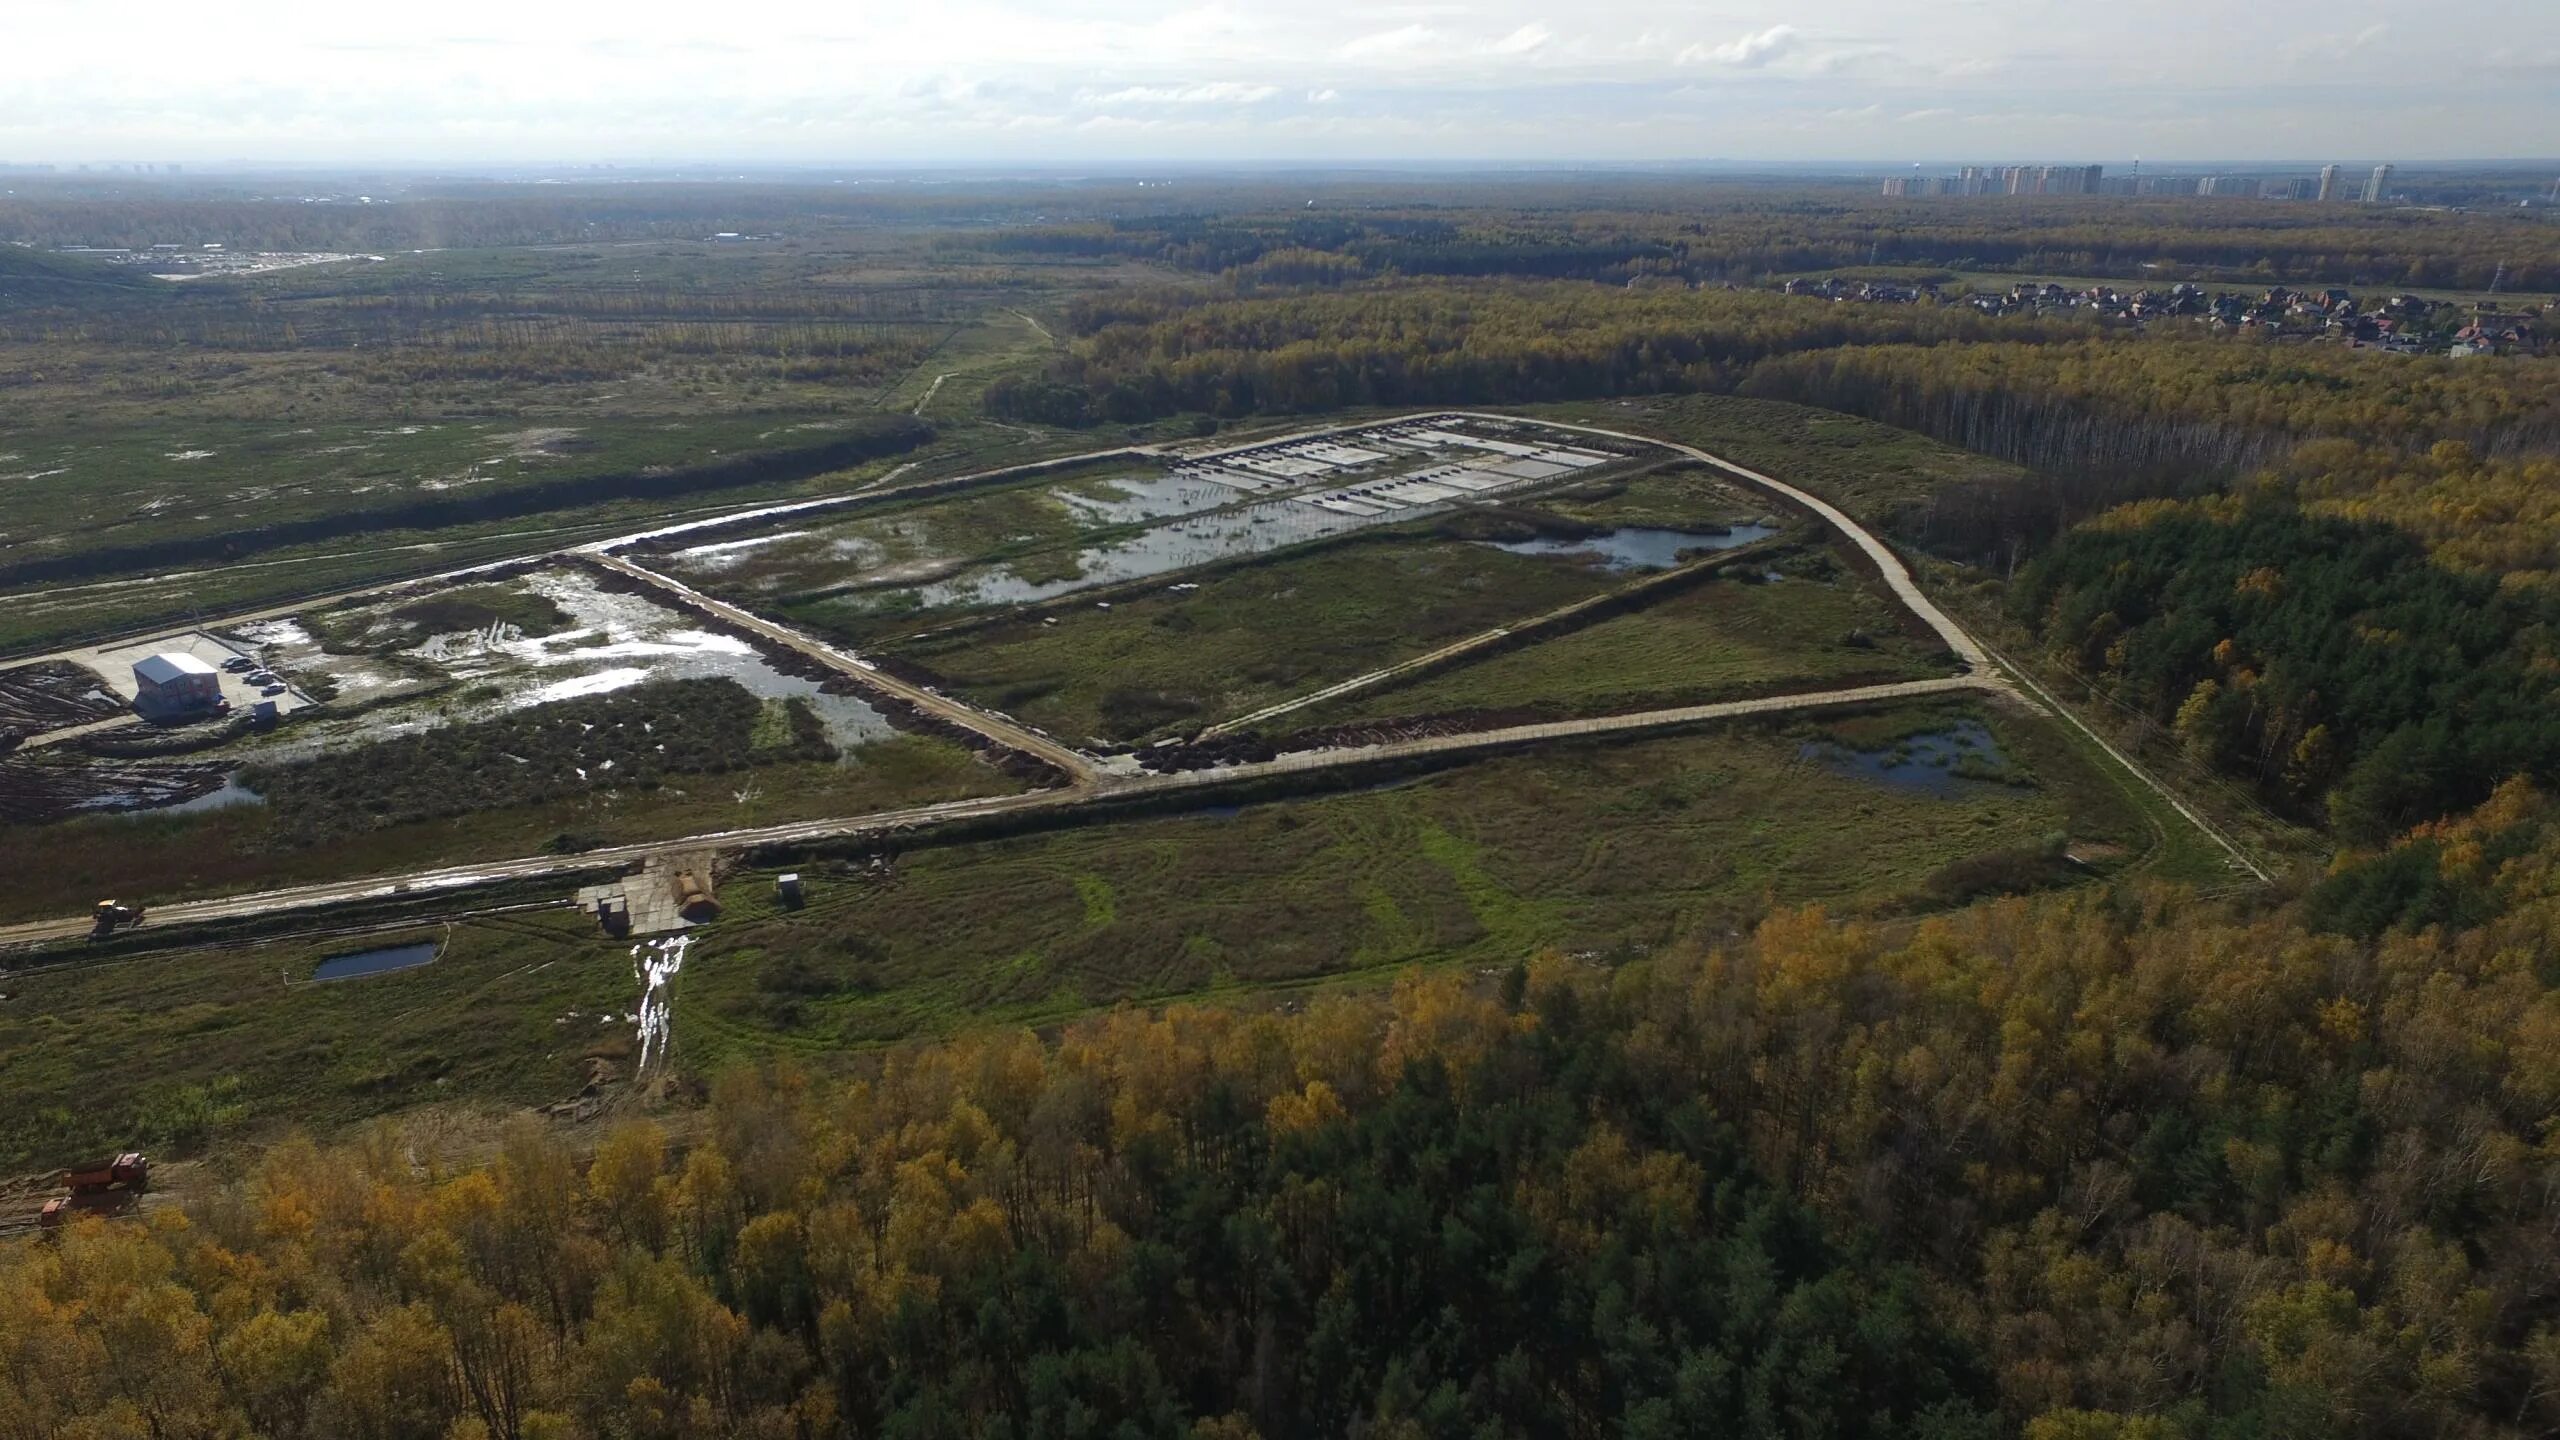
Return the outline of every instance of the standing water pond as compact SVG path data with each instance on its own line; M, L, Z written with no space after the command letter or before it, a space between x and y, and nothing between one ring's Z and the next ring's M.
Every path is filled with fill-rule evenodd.
M1509 553L1533 556L1587 556L1611 572L1670 569L1680 564L1684 555L1737 548L1777 533L1776 528L1755 524L1739 524L1717 533L1646 527L1624 527L1593 536L1568 538L1542 537L1533 540L1482 542Z
M1894 788L1915 791L1944 800L2028 782L2002 751L1988 727L1968 718L1941 730L1905 736L1877 749L1857 750L1830 740L1808 742L1799 748L1799 758L1817 761L1839 773L1869 779Z
M430 940L380 948L323 959L312 978L323 981L343 979L413 968L434 960L439 952L438 944Z

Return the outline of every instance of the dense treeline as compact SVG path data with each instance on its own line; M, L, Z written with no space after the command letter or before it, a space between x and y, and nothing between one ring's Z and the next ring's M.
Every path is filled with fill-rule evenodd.
M2336 445L2316 448L2305 463L2315 489L2344 504L2360 494L2405 493L2423 469L2410 453L2451 439L2510 476L2537 467L2528 457L2560 452L2560 366L2529 358L2432 359L2329 347L2271 345L2246 339L2115 339L2077 343L1846 347L1769 358L1741 380L1740 392L1846 411L2022 464L2027 476L1947 487L1897 526L1931 548L1967 559L2010 560L2081 520L2127 500L2217 490L2287 460L2306 441L2344 436L2366 447L2353 462ZM2390 518L2415 518L2415 506L2403 503Z
M747 1071L724 1077L686 1148L644 1121L611 1132L582 1173L551 1135L520 1125L487 1170L443 1171L391 1132L342 1152L285 1144L237 1184L136 1224L89 1223L0 1253L0 1427L27 1436L244 1434L353 1437L1702 1434L2249 1440L2261 1436L2521 1437L2560 1427L2560 1178L2546 1123L2560 1096L2560 997L2546 958L2560 897L2545 801L2514 785L2474 816L2352 865L2308 910L2234 916L2188 898L2081 895L2005 902L1893 932L1782 912L1745 941L1598 972L1552 960L1483 987L1448 972L1274 1016L1184 1009L916 1048L847 1083ZM2459 929L2394 929L2398 856L2424 852L2466 899ZM2313 931L2346 915L2376 939Z
M804 700L771 707L730 679L655 680L614 692L538 704L493 718L453 724L376 742L324 759L249 766L240 782L260 795L298 844L325 840L372 828L609 790L652 790L673 776L729 771L776 760L835 758L822 722Z
M2492 577L2459 573L2433 563L2419 540L2397 527L2307 515L2293 506L2260 499L2138 506L2073 530L2019 572L2007 596L2013 613L2063 662L2168 725L2195 759L2248 775L2267 794L2301 806L2323 806L2342 837L2369 843L2421 821L2478 803L2502 776L2560 776L2560 722L2549 642L2559 614L2547 592L2503 588Z
M1869 345L1795 356L1754 369L1745 392L1845 410L2031 466L2067 466L2131 451L2130 464L2237 474L2263 466L2303 437L2328 436L2421 446L2456 439L2489 456L2560 449L2560 367L2525 358L2423 358L2338 347L2273 345L2246 340L2162 339L2133 343L2093 341L2067 345L1990 344L1933 348Z
M156 1433L366 1437L1251 1435L1553 1433L1989 1436L1988 1375L1930 1307L1917 1271L1827 1241L1814 1217L1755 1175L1733 1130L1695 1095L1642 1087L1613 1024L1575 1024L1576 996L1553 986L1517 1013L1439 981L1406 987L1391 1025L1370 1004L1334 1003L1295 1023L1196 1012L1088 1026L1055 1050L1015 1034L900 1058L874 1082L833 1089L739 1073L716 1090L703 1142L681 1157L646 1123L616 1131L582 1178L550 1138L519 1128L491 1171L427 1181L390 1144L329 1156L289 1147L198 1222L76 1231L56 1249L0 1254L0 1412L49 1437L126 1424Z
M1070 317L1083 339L1042 376L1009 378L987 388L986 404L994 414L1064 424L1131 421L1189 410L1224 415L1313 412L1357 405L1523 402L1629 393L1728 389L1759 358L1799 349L1862 344L1929 344L2001 336L2058 339L2088 334L2083 323L2002 320L1953 307L1855 307L1763 292L1651 292L1562 284L1416 285L1198 303L1174 294L1104 296L1078 304Z
M1626 197L1577 208L1540 206L1533 191L1505 208L1360 209L1119 217L1007 231L980 243L1002 252L1139 258L1188 270L1255 277L1258 268L1282 259L1303 273L1313 253L1331 254L1371 274L1453 277L1569 278L1618 283L1641 276L1668 276L1696 283L1756 281L1770 274L1882 265L2151 279L2160 269L2227 280L2478 289L2497 279L2518 290L2560 290L2560 235L2530 217L2336 206L2246 206L2210 199L2001 197L1936 205L1811 193L1764 197L1718 194L1715 203L1630 208Z
M2483 459L2462 441L2443 441L2416 455L2397 448L2335 440L2306 443L2252 482L2257 489L2294 498L2315 512L2389 523L2420 536L2440 565L2494 577L2507 586L2547 588L2560 581L2560 456L2532 455L2506 460Z
M1187 183L1177 192L1134 191L1123 185L864 185L609 183L544 186L394 183L363 204L340 183L18 179L0 203L0 239L44 247L224 243L233 249L380 253L637 240L696 240L725 231L796 237L855 228L946 228L954 248L1030 256L1140 258L1213 273L1252 265L1282 250L1323 251L1407 275L1624 279L1647 273L1699 281L1750 280L1776 273L1881 264L2150 278L2155 266L2237 280L2485 288L2505 264L2505 284L2521 290L2560 290L2560 238L2532 216L2378 207L2254 204L2180 197L1992 197L1969 202L1905 202L1867 194L1868 181L1546 177Z
M648 239L701 240L722 232L792 231L891 223L969 223L1037 204L1060 209L1059 196L1026 197L1002 187L894 189L782 184L599 183L533 187L506 184L364 183L372 195L360 198L346 179L300 176L271 179L143 183L14 178L11 196L0 200L0 243L15 241L42 247L222 243L235 250L382 253L410 250L459 250Z

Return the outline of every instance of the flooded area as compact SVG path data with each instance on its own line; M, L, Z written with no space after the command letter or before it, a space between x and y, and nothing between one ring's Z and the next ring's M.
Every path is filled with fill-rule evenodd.
M935 578L996 547L1072 543L1081 535L1234 506L1246 497L1228 487L1159 470L1138 470L956 498L891 514L858 516L815 526L804 519L777 533L717 540L647 558L652 567L691 581L714 581L766 593L828 585L876 585Z
M383 617L417 611L419 594L406 591L353 611L253 622L224 631L224 641L303 683L327 675L329 700L262 728L241 717L205 724L203 737L129 726L77 746L67 744L0 760L0 820L29 824L101 815L191 815L266 802L239 779L248 766L306 761L445 726L480 721L548 703L610 693L657 680L727 679L760 699L804 701L845 766L861 765L863 748L898 734L884 715L858 694L827 693L828 672L789 651L767 655L756 644L581 566L563 565L502 582L474 582L485 599L546 617L536 635L505 621L418 637L403 646Z
M1170 475L1133 475L1060 487L1047 492L1088 524L1116 526L1193 513L1234 504L1240 496L1227 486Z
M1740 523L1720 533L1646 527L1625 527L1589 537L1480 542L1505 552L1531 556L1583 556L1593 558L1605 571L1618 572L1671 569L1681 563L1684 555L1733 549L1778 533L1774 527Z
M1072 568L1072 575L1035 581L1025 577L1016 565L979 567L931 584L865 597L884 609L1025 604L1087 589L1155 576L1261 553L1381 523L1380 518L1339 514L1285 499L1159 525L1132 536L1077 552L1069 567L1049 559L1049 568Z
M1903 737L1880 749L1857 750L1829 741L1809 742L1800 748L1798 757L1819 762L1835 772L1942 799L2008 789L2015 771L1988 728L1976 720L1962 720L1942 730Z
M403 678L403 687L352 696L271 733L247 735L216 752L228 762L287 763L447 725L482 720L535 705L612 692L659 679L730 679L761 699L804 699L824 723L828 739L852 760L858 748L897 733L881 713L857 696L823 693L823 677L775 663L742 637L704 628L697 617L611 584L587 569L567 566L534 572L506 584L555 607L566 623L550 633L528 636L510 624L436 634L378 657L327 655L320 664L342 672L349 660L367 661ZM256 797L232 784L210 794L188 797L189 809L253 802ZM279 648L318 645L297 628L292 636L272 628L267 637Z
M431 940L330 957L320 962L312 978L321 981L340 980L413 968L432 962L439 953L439 945Z
M330 653L299 620L289 617L238 625L223 633L241 644L262 668L291 677L342 705L365 704L431 688L432 677L370 655Z
M1326 537L1509 498L1523 486L1599 472L1619 455L1576 448L1531 425L1502 426L1502 437L1474 433L1474 421L1405 422L1327 437L1277 441L1029 488L982 493L814 527L800 515L781 533L713 542L647 559L679 577L716 582L732 592L838 597L850 607L883 614L1023 604L1241 558ZM1745 543L1757 529L1736 538L1710 537L1700 545Z

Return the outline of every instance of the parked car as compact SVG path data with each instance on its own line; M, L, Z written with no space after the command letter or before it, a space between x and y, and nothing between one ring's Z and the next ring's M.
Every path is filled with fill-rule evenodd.
M268 696L276 696L284 694L288 688L283 683L268 683L261 688L261 694Z
M262 686L277 683L278 678L271 672L261 670L251 673L246 677L249 683Z
M255 663L247 657L235 655L223 662L221 668L226 671L234 673L246 673L256 668Z

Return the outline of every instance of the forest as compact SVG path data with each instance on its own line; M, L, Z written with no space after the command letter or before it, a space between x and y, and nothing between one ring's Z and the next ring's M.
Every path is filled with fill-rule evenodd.
M1069 318L1083 339L1046 371L990 384L985 404L994 415L1066 425L1135 421L1188 411L1223 416L1314 413L1349 406L1532 402L1634 393L1729 390L1762 358L1802 349L2014 338L2059 340L2087 335L2090 327L2076 322L2002 319L1955 307L1842 307L1815 299L1745 291L1671 292L1611 289L1576 282L1425 284L1206 301L1178 292L1103 295L1074 305Z
M2560 1177L2544 1122L2560 1095L2560 1001L2539 957L2560 896L2550 801L2520 782L2294 901L2236 907L2162 891L2002 900L1909 929L1781 910L1751 934L1604 970L1546 955L1488 981L1439 970L1277 1011L1186 1007L1108 1015L1051 1037L991 1031L894 1051L843 1080L751 1068L717 1080L696 1124L619 1123L584 1157L527 1121L482 1161L439 1160L387 1125L338 1149L289 1141L189 1207L0 1252L0 1434L419 1437L1528 1434L2168 1437L2532 1435L2560 1426ZM2408 888L2407 852L2441 868L2464 918L2415 933L2390 924L2435 903Z
M2516 290L2560 290L2560 245L2547 226L2497 210L2276 205L2181 197L2000 197L1973 204L1917 204L1868 194L1872 180L1556 174L1264 180L1202 176L1155 196L1124 181L700 182L630 179L535 185L387 177L352 188L292 177L150 181L17 177L0 216L0 240L39 247L225 243L234 249L370 253L703 238L724 231L794 238L851 228L914 230L950 252L1005 260L1136 259L1195 273L1306 271L1308 262L1375 275L1623 280L1647 274L1711 283L1864 265L2146 278L2159 265L2223 279L2480 289L2500 275Z
M2115 695L2169 725L2194 759L2248 775L2271 798L2324 810L2340 838L2367 845L2481 800L2505 776L2560 776L2560 720L2551 697L2553 601L2547 592L2502 590L2495 580L2434 565L2419 540L2392 526L2314 516L2274 501L2225 500L2135 507L2073 530L2019 572L2007 598L2013 614L2073 671L2098 677Z
M2003 197L1986 203L1925 205L1810 189L1682 204L1665 196L1646 209L1627 208L1624 192L1592 204L1541 204L1534 189L1501 207L1418 206L1119 217L1006 231L986 243L998 252L1126 257L1243 280L1340 280L1383 275L1623 281L1653 275L1696 283L1755 282L1774 274L1879 266L2147 278L2159 267L2241 283L2326 281L2371 286L2482 288L2501 276L2518 290L2560 290L2560 239L2546 226L2505 216L2411 209L2238 205L2216 200Z
M2560 448L2560 366L2530 357L2434 359L2328 347L2275 346L2243 338L2118 338L2082 343L1840 347L1770 358L1754 366L1737 387L1740 393L1842 410L2021 464L2029 473L2015 480L1948 487L1896 523L1934 551L1972 562L2005 562L2117 504L2162 496L2197 495L2256 480L2299 486L2343 512L2423 525L2448 540L2458 530L2478 560L2493 558L2486 529L2496 526L2496 559L2523 559L2533 547L2496 513L2514 515ZM2450 507L2445 482L2412 492L2449 473L2466 498Z

